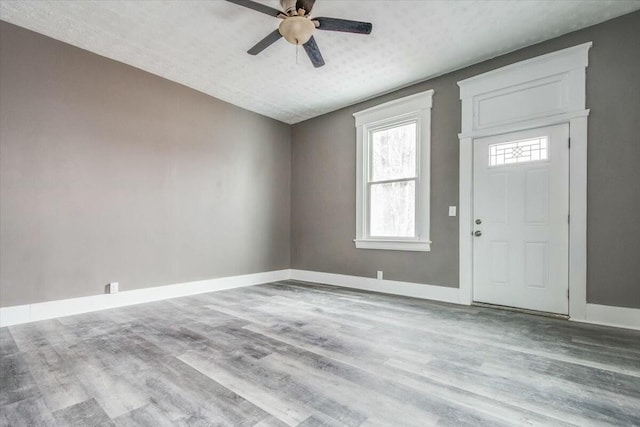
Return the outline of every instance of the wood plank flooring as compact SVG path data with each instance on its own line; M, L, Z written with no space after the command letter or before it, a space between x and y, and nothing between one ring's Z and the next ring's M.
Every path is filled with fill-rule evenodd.
M5 426L423 426L511 426L515 425L640 426L640 332L572 323L562 320L476 307L466 307L306 283L287 281L139 305L0 329L0 425Z

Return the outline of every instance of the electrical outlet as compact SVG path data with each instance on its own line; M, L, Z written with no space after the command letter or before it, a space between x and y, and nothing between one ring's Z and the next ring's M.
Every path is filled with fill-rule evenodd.
M107 285L107 293L112 294L118 293L119 289L119 283L117 282L112 282Z
M377 271L377 279L378 279L382 280L383 278L383 271Z

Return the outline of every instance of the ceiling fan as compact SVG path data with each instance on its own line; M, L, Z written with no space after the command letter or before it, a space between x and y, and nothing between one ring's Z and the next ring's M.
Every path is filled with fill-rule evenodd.
M278 18L283 19L278 28L246 52L252 55L256 55L283 37L290 43L303 46L314 67L321 67L326 63L313 36L314 29L333 31L347 32L361 34L370 34L372 29L372 23L324 17L312 18L310 16L315 0L280 0L282 11L260 3L249 0L226 0L232 3Z

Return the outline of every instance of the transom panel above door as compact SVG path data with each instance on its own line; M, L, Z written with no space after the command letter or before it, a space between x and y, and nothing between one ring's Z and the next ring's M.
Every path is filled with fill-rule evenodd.
M569 205L569 124L552 126L482 138L474 139L473 206L474 230L473 257L473 301L562 314L568 314Z

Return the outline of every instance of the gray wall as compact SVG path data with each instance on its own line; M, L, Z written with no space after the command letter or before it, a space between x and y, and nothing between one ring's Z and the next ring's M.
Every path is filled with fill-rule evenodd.
M290 198L290 127L149 74L0 21L0 305L7 306L102 293L105 283L118 280L122 290L287 268L289 264Z
M388 279L454 287L458 287L458 220L447 216L448 205L458 205L458 137L461 114L457 81L515 62L593 40L587 77L587 104L591 111L589 122L588 183L588 301L592 303L640 308L640 117L640 11L632 14L500 57L298 124L293 126L292 163L292 268L371 277L375 277L376 270L383 270ZM355 235L355 133L353 113L380 103L428 89L435 89L432 117L432 180L431 225L432 251L427 253L400 252L356 249L352 241Z
M458 286L458 221L447 216L447 206L458 204L458 134L460 126L459 80L518 61L588 41L593 41L587 78L587 102L591 112L589 124L588 302L640 308L640 190L640 52L640 13L635 13L546 42L290 127L133 68L0 21L0 306L7 306L101 293L106 282L119 281L123 290L284 268L293 268L374 277L376 270L385 270L385 278L453 287ZM355 234L355 129L351 113L379 103L431 88L435 89L432 137L432 252L426 253L356 250L352 241Z

